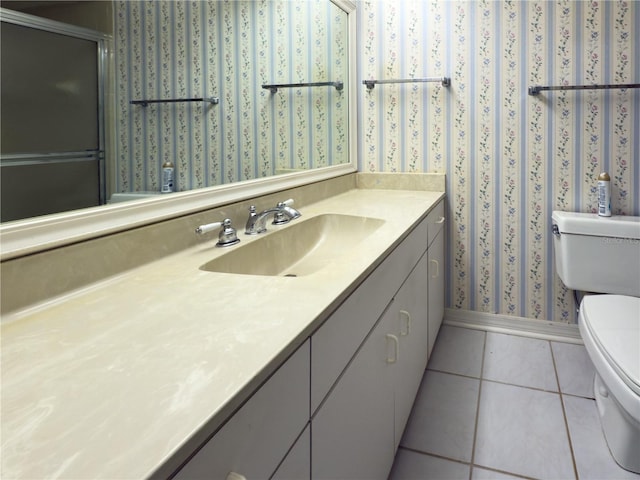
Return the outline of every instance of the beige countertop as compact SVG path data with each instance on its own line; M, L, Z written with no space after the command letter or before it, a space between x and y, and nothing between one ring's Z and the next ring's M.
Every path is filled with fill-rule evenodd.
M202 271L199 267L227 250L215 247L216 233L207 242L56 299L16 313L2 319L2 402L1 406L2 478L89 478L120 479L170 475L174 468L212 432L301 344L429 210L444 196L443 192L356 189L299 209L304 219L327 212L380 218L386 222L350 254L313 274L294 278L221 274ZM241 244L257 240L239 233Z

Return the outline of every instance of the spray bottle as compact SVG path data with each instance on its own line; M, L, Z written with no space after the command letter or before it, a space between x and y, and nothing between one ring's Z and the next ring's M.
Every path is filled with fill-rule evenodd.
M598 215L606 217L611 217L611 200L610 177L605 171L598 176L598 184L597 188L598 192Z
M169 193L174 192L175 176L175 169L174 165L170 160L166 160L162 166L162 182L161 193Z

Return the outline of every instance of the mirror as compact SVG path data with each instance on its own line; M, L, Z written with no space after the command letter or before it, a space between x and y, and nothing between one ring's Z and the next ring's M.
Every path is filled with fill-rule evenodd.
M347 41L348 25L346 13L329 1L242 0L230 2L213 1L193 2L115 2L116 151L117 169L115 176L115 192L157 192L161 190L162 164L174 163L176 190L183 191L339 164L348 163L348 89L330 86L282 87L272 91L263 85L312 84L327 82L344 82L348 80ZM132 106L130 100L159 102ZM214 99L210 101L186 101L193 99Z
M342 0L308 2L281 0L210 2L113 2L114 36L111 69L112 89L107 88L106 103L113 107L107 123L107 198L112 193L159 192L163 161L173 159L178 193L167 195L153 195L137 209L155 218L154 207L162 207L164 218L243 198L355 171L355 63L352 58L355 44L355 4ZM6 223L0 226L4 239L21 237L20 230L53 222L58 228L70 222L90 224L97 211L116 219L120 229L127 227L127 216L136 210L129 202L59 214ZM327 81L344 83L342 91L333 86L282 88L272 91L262 85ZM168 99L219 98L219 103L195 102L131 105L130 100ZM60 242L65 237L64 228L54 235ZM3 259L12 253L3 248ZM63 2L102 4L106 2ZM22 245L29 251L37 247Z

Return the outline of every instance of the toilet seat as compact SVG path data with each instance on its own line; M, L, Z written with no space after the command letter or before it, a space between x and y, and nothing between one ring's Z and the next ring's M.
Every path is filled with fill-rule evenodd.
M595 342L610 364L626 385L640 396L640 298L620 295L595 295L585 297L580 310L584 321L584 325L589 331Z
M584 297L580 307L579 326L583 340L597 371L616 399L627 412L638 421L640 421L640 298L620 295L592 295Z
M579 327L586 348L596 370L594 382L594 397L606 442L613 457L620 466L635 473L640 473L640 458L637 447L640 442L640 298L620 295L593 295L584 297L580 306Z

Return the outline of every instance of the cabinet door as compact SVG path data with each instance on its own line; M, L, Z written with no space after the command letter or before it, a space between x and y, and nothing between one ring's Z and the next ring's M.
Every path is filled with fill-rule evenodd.
M306 341L273 375L195 455L177 474L174 478L187 480L204 479L226 479L229 473L234 472L249 479L265 479L271 476L305 427L309 417L309 382L310 342Z
M396 326L395 330L399 339L400 351L398 362L394 369L395 417L395 449L398 446L426 367L428 350L428 304L428 259L426 253L420 260L399 291L393 306L396 316Z
M427 251L429 262L428 312L428 353L430 357L439 330L444 316L444 232L442 229L437 235Z
M389 255L356 290L326 321L312 336L311 363L311 413L315 412L370 331L424 252L428 238L427 221L422 221Z
M312 420L312 478L317 480L330 479L386 479L393 462L394 452L394 412L393 379L390 374L398 355L398 338L390 334L396 324L396 311L390 306L365 341Z

